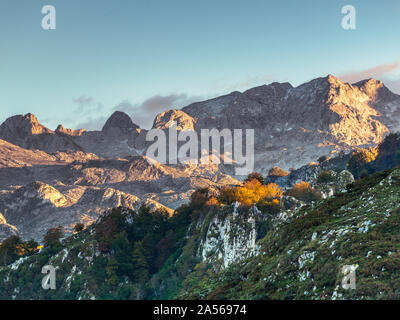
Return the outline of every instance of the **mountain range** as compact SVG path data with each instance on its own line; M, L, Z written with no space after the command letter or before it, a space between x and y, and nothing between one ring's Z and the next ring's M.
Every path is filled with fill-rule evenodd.
M61 123L54 131L41 124L33 114L17 115L5 120L0 129L0 240L16 232L24 239L33 238L40 241L49 228L62 225L68 233L76 223L92 224L105 210L120 206L136 209L143 205L163 209L170 214L182 204L187 202L194 190L205 187L212 188L239 184L243 177L233 175L232 167L220 164L200 165L187 164L169 165L148 163L144 155L150 143L145 141L148 130L139 128L126 113L116 111L106 122L101 130L93 131L66 129ZM400 96L393 93L380 81L370 79L351 84L345 83L331 75L294 87L288 83L273 83L250 89L244 92L235 92L209 100L194 103L181 109L166 110L154 119L153 128L167 131L172 121L177 122L177 130L191 129L198 132L202 129L255 129L255 170L266 176L272 167L278 166L285 170L302 167L322 156L332 157L343 151L347 153L355 149L376 146L388 133L400 130Z

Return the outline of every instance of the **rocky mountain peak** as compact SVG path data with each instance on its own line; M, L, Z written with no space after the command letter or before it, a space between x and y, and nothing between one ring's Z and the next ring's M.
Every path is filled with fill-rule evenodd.
M369 79L363 80L353 84L353 86L357 87L360 91L366 94L370 99L372 103L378 103L396 100L396 99L400 99L400 97L392 92L379 80L371 78Z
M153 124L153 128L163 129L167 129L171 126L172 122L176 122L177 130L182 130L186 129L190 130L194 130L195 119L194 119L186 113L181 110L172 109L174 110L169 110L159 114L155 119Z
M29 113L25 115L18 115L8 118L0 127L0 136L11 136L24 137L32 135L37 135L45 133L52 133L52 131L41 124L40 124L35 115Z
M139 126L133 123L132 119L125 113L119 111L115 111L110 117L105 124L102 129L102 131L108 133L112 131L119 131L123 133L127 133L131 131L139 128Z
M331 74L328 74L325 78L329 83L334 84L343 84L343 82L338 79L338 78Z
M82 129L75 130L67 128L66 128L61 124L56 128L55 132L59 134L63 134L73 136L79 136L83 134L86 130L82 128Z

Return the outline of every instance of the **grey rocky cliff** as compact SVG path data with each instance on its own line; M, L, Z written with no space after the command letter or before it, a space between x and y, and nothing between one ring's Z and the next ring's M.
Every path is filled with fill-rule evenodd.
M218 210L208 218L198 223L197 228L205 229L206 231L200 242L198 249L198 256L202 261L213 264L214 268L226 268L231 264L242 260L259 253L257 242L260 236L260 224L267 222L269 218L258 210L256 206L244 209L240 207L238 203L226 208Z
M337 193L342 192L346 190L346 186L354 182L354 177L350 171L344 170L340 172L336 172L332 170L323 172L331 176L330 181L324 182L319 182L318 179L312 184L315 189L320 191L324 199L328 198L332 196Z

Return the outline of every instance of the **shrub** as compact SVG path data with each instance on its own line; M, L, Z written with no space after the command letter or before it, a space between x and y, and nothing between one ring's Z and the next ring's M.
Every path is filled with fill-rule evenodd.
M275 215L279 213L280 209L281 209L280 202L278 199L275 199L271 201L262 200L258 201L256 205L259 210L264 213L267 213L271 215Z
M335 177L333 173L331 171L327 170L325 171L323 171L318 175L317 180L318 183L327 183L335 181Z
M348 163L348 166L349 170L354 176L357 180L360 176L362 171L366 170L367 172L372 173L373 170L372 165L373 162L376 158L378 154L377 148L370 148L366 149L358 149L352 153L352 155Z
M52 228L47 231L43 239L43 244L44 242L45 247L52 247L60 244L60 239L62 238L63 234L63 229L61 226L57 226L59 227Z
M271 201L278 198L282 197L283 193L282 189L278 187L275 183L269 183L268 185L264 185L256 178L245 182L242 186L233 188L224 187L221 191L218 199L220 203L231 204L237 201L246 206L250 206L257 203L261 200L266 200Z
M83 225L85 224L79 223L75 225L73 229L74 231L74 233L78 233L83 230L85 226Z
M378 155L375 161L375 170L380 171L393 168L394 167L400 165L400 133L390 133L378 147Z
M11 236L5 240L0 244L0 265L6 265L11 263L17 259L19 255L18 248L19 246L22 242L19 236L14 235L12 236Z
M247 176L247 177L245 181L246 182L250 181L254 179L257 179L261 184L265 184L265 180L263 176L259 173L255 172L251 173Z
M219 196L218 197L218 201L221 203L228 204L228 205L233 203L233 202L237 201L235 193L235 190L236 189L225 186L221 189Z
M325 155L320 157L319 156L318 161L320 163L322 163L328 160L328 156Z
M302 181L299 183L294 185L291 190L288 191L287 194L296 198L297 199L308 202L320 200L322 197L321 193L311 187L309 183Z
M198 209L203 207L207 201L209 192L208 188L201 188L197 190L191 195L191 201L190 203L193 208L198 208Z

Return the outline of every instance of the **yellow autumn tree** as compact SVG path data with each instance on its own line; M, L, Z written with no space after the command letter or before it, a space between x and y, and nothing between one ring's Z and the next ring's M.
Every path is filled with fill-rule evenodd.
M243 186L235 188L235 196L236 200L245 205L249 206L254 204L262 200L271 200L275 199L280 198L283 194L282 190L276 184L272 183L267 185L261 184L258 179L254 179L245 182Z

